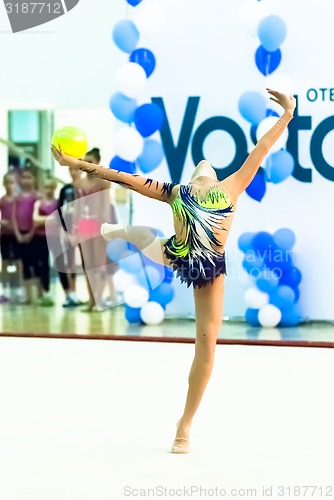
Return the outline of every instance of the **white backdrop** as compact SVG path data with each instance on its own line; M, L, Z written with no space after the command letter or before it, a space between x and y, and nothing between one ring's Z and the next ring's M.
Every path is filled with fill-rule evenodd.
M314 167L310 157L310 139L319 122L334 114L334 102L329 99L329 90L323 102L321 91L317 101L311 103L306 96L309 88L334 88L333 72L331 65L331 48L334 36L331 22L327 14L333 7L330 1L278 1L269 0L262 2L270 13L280 15L287 24L287 37L282 46L282 63L273 75L287 75L293 82L293 90L299 101L299 114L312 116L312 131L299 131L299 160L303 167L312 169L312 183L304 183L292 178L278 185L269 184L261 205L244 194L240 199L238 210L228 242L227 253L230 264L226 288L225 315L241 316L245 309L242 296L246 287L241 270L242 255L237 246L237 238L242 232L264 230L272 232L281 227L289 227L295 232L297 240L295 247L296 263L303 275L301 290L301 306L305 317L316 319L334 319L334 275L333 256L334 252L333 223L334 214L333 183L320 175ZM238 99L247 90L264 91L269 81L256 68L254 57L259 41L244 30L239 13L242 1L211 0L203 2L169 0L161 3L166 13L166 24L162 33L149 41L158 58L158 68L152 80L151 95L163 97L175 143L177 142L188 96L197 96L201 98L193 131L206 119L219 114L233 119L243 128L251 148L248 123L238 113ZM204 143L205 157L216 166L227 166L234 157L234 143L225 132L213 132ZM137 198L136 223L148 222L163 229L161 220L168 216L168 207L148 210L154 202ZM327 135L323 145L323 153L328 163L334 166L333 131ZM189 148L181 181L186 183L194 166ZM154 175L159 178L165 177L167 167L165 163ZM166 224L167 235L173 230ZM179 311L184 307L180 301Z
M274 230L281 227L290 227L296 234L297 265L302 271L301 303L306 316L315 319L334 319L333 217L334 213L332 197L333 183L319 174L312 163L310 155L310 140L315 129L321 121L334 114L334 102L327 98L311 102L305 97L309 88L331 88L334 84L332 61L334 31L332 27L332 0L262 0L269 12L280 15L287 23L287 37L282 46L282 62L275 74L286 74L294 81L294 92L299 96L299 115L312 116L312 131L299 131L299 159L303 167L312 168L312 183L303 183L292 178L279 185L269 185L267 193L260 205L244 194L240 200L227 251L230 263L225 308L226 315L243 315L242 291L246 287L240 276L241 253L237 250L237 237L245 231ZM107 110L110 97L115 91L114 79L117 68L127 58L111 42L111 30L116 21L135 12L122 0L98 0L80 0L78 6L66 15L48 24L27 32L11 35L3 4L0 5L0 46L3 72L0 99L0 114L1 136L6 136L5 114L7 109L21 107L64 109L94 109ZM232 118L243 128L250 146L249 124L240 117L237 106L240 95L247 90L262 91L268 83L255 66L254 55L260 41L249 36L243 29L238 11L243 1L209 0L205 2L190 0L154 0L164 9L165 21L158 33L139 42L152 50L157 58L157 69L150 79L149 95L163 98L175 143L177 142L187 101L190 96L200 96L200 101L193 131L207 118L220 115ZM135 222L160 227L168 236L172 231L169 207L135 195ZM234 143L226 133L214 132L208 137L204 147L205 156L217 166L229 164L234 155ZM329 132L323 144L323 153L329 164L334 165L333 132ZM111 157L113 128L109 119L98 113L96 119L110 129L110 146L104 148L104 157ZM168 165L164 162L151 176L162 180L170 180ZM186 182L193 168L189 146L181 181ZM5 164L5 153L2 147L0 161Z

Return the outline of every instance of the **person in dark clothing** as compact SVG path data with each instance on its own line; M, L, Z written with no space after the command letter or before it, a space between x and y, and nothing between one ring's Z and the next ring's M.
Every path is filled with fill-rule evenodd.
M72 244L68 244L65 240L66 238L70 239L73 225L74 200L76 199L76 187L80 180L81 172L75 169L70 168L69 172L72 179L72 183L65 184L60 191L58 201L58 212L62 227L65 232L60 239L60 243L63 247L63 252L60 252L55 263L59 271L59 275L62 286L66 296L64 307L75 307L82 304L81 303L76 294L76 275L74 271L75 259L75 246Z

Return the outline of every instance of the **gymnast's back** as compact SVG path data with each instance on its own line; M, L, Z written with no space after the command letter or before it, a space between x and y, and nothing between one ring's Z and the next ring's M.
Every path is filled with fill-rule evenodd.
M182 241L187 240L191 246L200 240L206 247L223 253L235 211L236 203L232 196L228 194L223 182L207 177L203 176L187 184L178 184L173 186L168 202L171 207L173 212L175 235L177 240Z

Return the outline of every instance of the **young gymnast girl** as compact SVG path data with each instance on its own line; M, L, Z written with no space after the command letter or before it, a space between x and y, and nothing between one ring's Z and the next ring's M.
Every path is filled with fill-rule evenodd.
M24 167L22 170L20 183L21 193L15 197L12 218L12 225L15 236L18 243L19 252L22 263L23 271L23 294L18 297L19 302L23 304L30 304L32 301L32 288L36 279L38 279L38 264L36 247L35 228L33 220L33 216L34 204L40 196L37 190L37 173L30 167Z
M281 135L293 117L296 102L294 96L267 89L271 100L283 106L284 112L273 127L262 137L239 170L220 182L217 178L215 171L207 161L201 161L196 167L189 183L185 185L155 181L151 179L93 165L63 154L60 149L52 148L55 159L62 165L70 166L124 186L148 197L168 203L172 209L175 233L171 238L157 238L154 230L146 227L131 226L124 228L116 224L102 224L101 233L107 239L122 237L133 244L152 260L176 270L182 281L193 285L196 320L195 354L188 380L188 390L183 414L177 424L176 436L171 451L175 453L188 453L190 449L189 434L194 415L199 405L212 372L217 338L222 324L225 264L225 246L236 208L238 198L251 182L268 151Z
M14 264L18 270L19 279L21 283L21 263L19 253L18 244L14 234L12 221L14 204L15 202L15 189L17 184L15 172L7 172L3 178L3 183L5 190L5 195L0 198L0 211L1 215L0 220L0 248L2 263L2 286L4 291L7 284L10 289L10 277L8 271L9 264ZM5 295L0 295L0 303L5 303L9 301L9 297Z

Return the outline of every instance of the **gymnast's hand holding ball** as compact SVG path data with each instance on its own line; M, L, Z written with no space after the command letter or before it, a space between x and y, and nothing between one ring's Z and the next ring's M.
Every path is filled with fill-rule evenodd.
M52 147L51 149L54 157L60 165L76 168L78 163L77 159L78 159L85 155L88 149L88 141L85 132L80 128L69 126L67 126L55 131L52 138Z
M51 150L54 157L57 162L62 166L67 166L71 168L78 168L78 159L72 156L68 155L63 152L60 144L58 144L58 148L54 145L51 146Z

